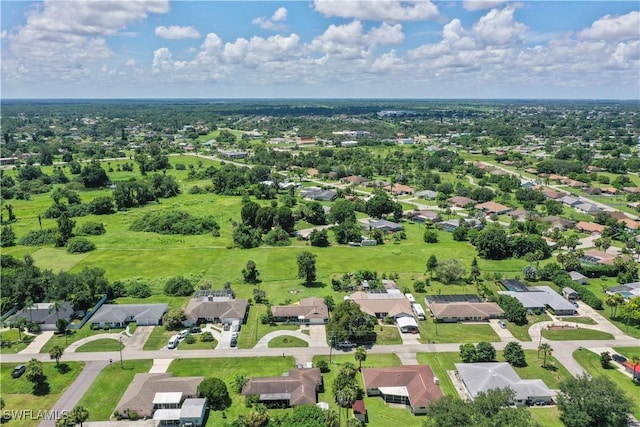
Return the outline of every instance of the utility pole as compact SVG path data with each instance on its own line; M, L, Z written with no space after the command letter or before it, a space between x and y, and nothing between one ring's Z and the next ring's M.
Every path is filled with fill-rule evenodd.
M123 346L122 342L122 338L120 335L119 340L119 347L120 359L121 369L123 369L123 365L122 350L122 346Z

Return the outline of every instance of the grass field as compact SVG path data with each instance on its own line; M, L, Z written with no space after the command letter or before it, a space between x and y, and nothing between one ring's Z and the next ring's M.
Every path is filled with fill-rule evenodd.
M119 332L123 330L123 328L106 330L100 329L96 330L92 330L89 322L79 329L71 329L67 336L63 334L54 334L42 348L40 352L43 353L48 353L51 348L57 345L65 349L70 344L79 340L85 338L98 334L110 332ZM116 344L112 345L117 349Z
M588 317L568 317L564 318L557 318L560 320L567 323L578 323L582 324L593 325L598 324L592 318Z
M22 340L20 340L20 336L17 329L16 328L5 330L0 333L0 341L3 343L0 347L0 354L14 354L19 352L23 350L32 342L34 338L33 336L27 335L23 332L22 335Z
M152 365L152 360L126 360L122 369L119 363L113 363L103 369L91 385L78 404L87 408L90 414L89 421L107 421L111 416L116 406L134 377L136 373L144 373L148 372Z
M544 321L551 321L551 318L545 313L543 313L539 315L533 314L528 314L527 317L528 323L523 325L518 325L512 322L506 322L508 330L510 331L515 338L521 341L532 341L528 331L531 326L536 323Z
M429 342L438 343L455 343L478 342L484 341L489 342L497 342L501 340L489 324L485 323L434 323L430 317L427 320L418 322L421 338L421 342L425 343Z
M143 350L158 350L166 347L170 337L177 333L174 331L167 331L164 327L160 326L155 326L143 347Z
M0 383L2 387L2 397L5 403L4 411L19 410L31 410L35 416L39 411L51 409L62 394L72 383L81 371L84 364L80 362L65 362L60 364L60 369L56 368L55 363L43 363L43 370L49 386L49 391L47 395L36 396L32 394L33 384L27 380L25 375L15 379L10 376L15 364L0 364ZM33 427L38 425L42 420L11 419L7 425L21 427Z
M211 349L215 349L218 344L218 341L214 339L214 341L208 342L204 342L200 341L200 334L193 335L196 339L195 343L190 344L185 341L187 340L183 340L178 344L178 349L183 350L196 350L205 349L203 350ZM166 341L165 344L166 346Z
M613 340L614 338L612 334L605 332L584 328L578 328L574 329L555 330L543 329L542 331L542 335L545 339L563 341L578 340Z
M525 350L525 355L527 363L527 367L513 367L522 379L540 379L551 389L557 389L561 381L568 379L571 375L562 364L557 361L553 356L547 357L546 363L549 368L543 368L542 365L544 360L541 354L539 358L536 350ZM503 361L502 353L499 358Z
M434 375L438 377L443 394L456 397L460 396L449 376L446 371L455 370L455 363L463 363L458 352L440 352L436 353L417 353L417 359L420 364L430 365Z
M634 356L640 357L640 346L637 347L614 347L614 350L618 353L628 358L626 359L630 359Z
M125 347L117 340L104 338L93 341L87 343L82 345L76 349L76 352L101 352L118 351Z
M253 348L260 339L269 333L278 330L299 330L299 325L293 325L279 324L274 326L262 324L259 318L267 312L267 306L263 304L252 304L249 308L249 313L246 324L242 326L241 330L238 337L238 348ZM268 292L266 296L270 296Z
M299 338L290 336L280 336L282 337L277 337L269 341L268 346L270 348L283 348L304 347L308 347L309 345L307 342Z
M632 399L633 405L632 414L638 419L640 419L640 384L632 382L631 378L618 371L617 369L603 369L600 364L600 355L585 349L574 350L573 357L591 376L605 375L610 379L620 388L625 392L628 397Z
M538 422L539 425L543 427L564 427L564 423L560 419L560 412L556 406L546 406L542 407L531 407L527 409L531 414L534 421Z

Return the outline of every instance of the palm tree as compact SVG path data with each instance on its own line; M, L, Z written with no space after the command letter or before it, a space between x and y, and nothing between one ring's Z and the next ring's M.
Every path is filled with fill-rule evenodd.
M361 370L361 368L362 362L366 361L367 355L366 349L364 347L360 346L356 349L355 354L355 356L354 354L355 360L359 362L359 370Z
M24 308L29 310L30 321L33 322L32 315L32 308L36 307L35 303L33 301L30 297L27 297L24 304Z
M81 406L75 406L69 414L71 419L75 424L80 424L81 427L83 426L83 422L87 420L89 416L89 412L85 407Z
M547 358L551 356L553 349L548 343L543 343L538 347L539 352L542 351L543 355L543 368L547 368L546 361L547 363Z
M13 327L17 328L19 336L19 340L22 341L22 336L21 334L26 324L26 318L21 316L15 319L13 323Z
M242 390L247 383L248 382L248 378L246 375L242 374L236 374L233 379L232 381L232 385L234 389L237 393L241 393Z
M625 301L624 297L619 293L615 293L613 297L617 304L614 310L613 318L617 316L617 308L623 305Z
M64 352L64 349L58 345L53 346L49 351L50 359L55 359L56 361L56 366L59 366L59 361L62 356Z
M607 295L607 296L605 299L605 303L609 308L610 306L611 314L612 319L614 316L614 306L615 308L618 304L615 298L614 299L614 295Z
M8 217L8 222L12 222L15 220L15 216L13 212L14 207L10 204L6 204L5 207L6 211L7 210L9 218Z
M59 318L59 310L63 308L64 302L59 300L55 300L57 301L52 302L49 308L48 313L51 314L51 312L55 311L57 321Z

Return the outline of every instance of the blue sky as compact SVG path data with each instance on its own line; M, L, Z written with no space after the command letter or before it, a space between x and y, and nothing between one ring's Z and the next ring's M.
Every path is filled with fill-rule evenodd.
M239 1L95 0L52 0L39 2L1 1L1 78L2 98L259 98L266 97L289 98L521 98L640 99L640 13L638 1L542 1L466 0L445 2L381 0Z

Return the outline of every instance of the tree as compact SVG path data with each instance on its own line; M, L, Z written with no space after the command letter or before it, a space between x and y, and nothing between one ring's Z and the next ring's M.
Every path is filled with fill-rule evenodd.
M543 343L539 345L538 349L538 353L542 352L543 356L543 368L547 368L547 358L549 358L553 352L553 348L547 343Z
M281 206L277 208L275 214L274 223L289 233L293 232L295 227L295 219L292 212L290 208L286 206Z
M182 309L170 309L165 316L163 320L164 325L167 330L177 330L181 329L184 325L183 323L186 319L186 315Z
M225 383L220 379L215 377L211 377L203 380L197 387L197 393L200 398L205 398L210 409L217 410L223 410L231 405L231 400Z
M355 222L351 222L347 221L331 228L335 236L336 240L339 244L346 244L350 242L360 242L362 237L362 228Z
M352 222L352 223L356 221L356 216L354 208L354 203L348 200L341 198L336 201L333 205L328 215L328 219L330 223L342 224L346 222Z
M308 285L312 284L316 279L316 255L312 253L307 251L300 252L297 257L298 271L298 278L305 278L305 284Z
M240 394L245 385L247 384L249 379L246 375L239 373L234 375L234 377L232 381L232 386L234 391L238 394Z
M508 237L501 225L497 224L490 224L476 236L473 242L480 256L486 259L496 260L505 259L511 255Z
M74 424L78 424L82 427L84 422L89 418L89 412L85 407L81 406L75 406L71 411L69 415Z
M258 270L255 262L251 260L248 260L245 269L242 270L242 272L244 283L255 284L260 282L259 275L260 274Z
M242 420L243 426L250 427L265 427L269 424L270 416L265 405L259 403L254 405L254 406L249 412Z
M71 418L69 414L63 412L62 416L55 421L55 427L74 427L75 425L74 421Z
M363 425L363 423L358 419L354 417L352 418L348 418L346 423L346 427L362 427Z
M81 181L86 188L93 188L104 187L109 183L109 179L105 171L100 167L100 163L96 160L93 160L82 169L79 180Z
M494 347L490 343L486 342L480 342L476 345L475 354L475 358L474 362L490 362L496 360L496 351Z
M347 340L354 342L366 342L375 340L375 335L374 328L377 322L374 317L362 312L358 304L351 301L342 301L336 305L328 322L326 328L328 337L332 340L332 344Z
M424 242L429 243L437 243L438 241L438 236L437 232L433 229L426 229L424 233L423 238Z
M14 208L13 205L9 204L5 204L4 207L7 211L8 215L8 222L14 222L16 221L16 217L13 211Z
M361 346L358 346L354 354L355 360L359 362L359 370L361 370L361 368L362 362L366 361L367 357L367 353L365 348Z
M471 264L470 277L473 282L477 284L481 275L481 271L479 268L478 263L476 257L474 257Z
M506 295L499 295L497 303L504 310L505 314L505 318L509 321L514 323L518 325L523 325L527 323L527 316L526 318L527 310L523 305L517 298Z
M431 254L428 259L426 264L426 268L429 273L430 273L430 277L433 278L433 273L438 266L438 262L436 257L435 254Z
M55 359L56 363L56 366L59 366L59 361L64 353L64 349L60 346L59 345L55 345L49 350L50 359Z
M56 247L64 247L69 239L74 236L73 229L75 225L75 221L70 219L67 212L63 212L56 220L58 225L56 232Z
M12 228L12 227L7 225L3 227L0 236L0 247L8 247L15 246L16 242L16 237L15 233Z
M503 354L505 359L510 365L517 367L523 367L527 365L524 350L519 342L510 342L505 346Z
M464 364L465 363L471 363L475 361L476 357L476 349L473 343L466 343L460 345L460 356Z
M329 246L329 242L327 230L323 229L324 230L313 230L309 236L309 241L311 246L320 247L325 247Z
M26 326L27 320L24 316L20 316L16 318L15 318L12 324L12 326L16 328L18 332L19 336L19 340L22 341L22 337L21 335L24 328Z
M194 291L194 286L192 282L188 279L182 276L177 276L169 279L167 281L164 288L164 294L172 296L190 296Z
M610 365L612 358L609 352L607 351L603 351L605 352L600 353L600 362L602 369L606 369L610 368Z
M568 427L597 427L601 426L614 427L623 427L628 425L629 414L632 408L632 403L625 393L606 376L591 377L585 374L576 378L570 377L559 385L560 393L557 399L557 406L561 413L561 421Z
M369 216L376 218L381 218L388 214L394 212L394 203L387 194L379 190L375 190L373 195L366 203L366 211Z
M458 259L452 259L447 259L439 264L436 270L438 279L445 284L451 284L456 282L460 280L465 274L465 269L462 265Z
M43 370L42 363L36 359L31 359L28 363L26 367L25 376L28 381L34 383L34 387L35 386L45 380L44 374Z

